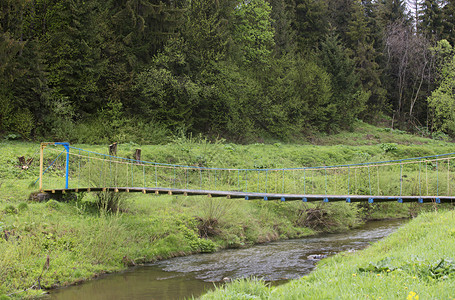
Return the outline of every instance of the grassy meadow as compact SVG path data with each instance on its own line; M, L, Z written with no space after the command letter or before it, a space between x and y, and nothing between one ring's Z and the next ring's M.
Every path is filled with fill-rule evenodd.
M247 201L236 199L210 198L203 196L159 196L147 194L79 193L67 196L61 201L51 200L39 203L29 199L29 195L38 189L36 182L39 171L39 142L17 142L4 140L0 144L0 254L0 297L7 298L33 297L42 294L44 290L89 279L102 273L120 271L130 266L167 258L201 252L210 252L225 248L245 247L252 244L311 235L316 232L348 230L370 219L412 217L423 211L436 209L431 205L387 203L381 204L314 203L267 201ZM132 158L135 148L142 148L142 160L176 164L239 168L285 168L366 162L455 152L455 148L452 143L427 139L388 129L383 129L360 123L356 131L332 136L314 136L312 143L305 141L300 144L284 144L276 142L241 145L227 143L223 140L211 141L201 137L174 137L169 143L161 145L138 145L134 143L118 144L118 156ZM72 145L80 148L107 154L109 145ZM25 169L17 160L21 157L34 160ZM350 272L358 278L376 277L367 272ZM315 221L308 216L316 211L320 212L325 218ZM267 293L271 292L260 283L252 283ZM333 280L343 280L331 274ZM233 286L246 284L237 281ZM435 263L431 258L427 263ZM338 145L343 140L345 145Z

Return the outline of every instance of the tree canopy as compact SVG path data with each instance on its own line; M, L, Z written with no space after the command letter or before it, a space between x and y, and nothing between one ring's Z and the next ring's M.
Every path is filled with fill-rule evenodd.
M393 125L403 129L439 131L455 136L449 111L452 106L453 50L446 51L455 40L453 36L455 1L415 0L407 8L403 0L178 0L5 0L0 2L0 134L7 135L13 133L27 139L38 138L90 142L128 141L130 135L140 136L143 142L161 142L164 134L183 132L219 137L239 142L248 142L269 139L288 140L305 137L315 131L331 133L350 128L358 118L373 122L380 117L393 120Z

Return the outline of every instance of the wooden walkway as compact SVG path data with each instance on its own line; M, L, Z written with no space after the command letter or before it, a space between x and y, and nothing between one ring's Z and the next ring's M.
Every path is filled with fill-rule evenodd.
M225 197L229 199L238 199L253 200L257 199L266 200L295 201L312 202L312 201L335 202L367 202L371 203L382 202L390 202L409 203L413 202L420 203L455 203L455 197L449 196L385 196L363 195L323 195L285 194L263 193L253 193L233 191L201 190L183 189L128 187L108 187L104 188L95 188L51 189L44 189L43 192L56 195L68 193L81 192L98 192L102 191L123 192L140 192L146 194L154 194L181 195L186 196L205 195L209 197Z

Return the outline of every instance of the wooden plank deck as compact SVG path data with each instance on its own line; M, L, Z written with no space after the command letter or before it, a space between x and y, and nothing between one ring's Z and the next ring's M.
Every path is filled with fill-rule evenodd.
M411 202L426 203L455 203L455 196L386 196L364 195L328 195L296 194L257 193L236 191L203 190L183 189L159 188L139 187L96 187L91 188L50 189L44 189L43 192L51 194L59 194L79 192L97 192L102 191L125 192L138 192L162 195L162 194L191 196L198 195L206 195L209 197L223 197L235 199L242 198L246 200L253 200L257 199L268 200L293 201L298 201L311 202L315 201L334 202L367 202L371 203L384 202L398 202L407 203Z

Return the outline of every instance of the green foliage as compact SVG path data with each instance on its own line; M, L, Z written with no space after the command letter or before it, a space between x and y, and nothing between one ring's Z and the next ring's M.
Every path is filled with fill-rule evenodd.
M331 232L347 230L359 225L361 223L360 219L361 215L361 207L356 205L347 205L343 203L320 203L314 204L303 205L299 210L299 217L294 222L299 225L314 229L314 230L319 231Z
M329 24L328 19L329 14L328 11L329 3L324 1L302 0L297 0L295 4L295 21L294 25L296 28L296 39L301 49L308 49L312 50L317 48L321 40L327 33Z
M52 199L48 201L47 200L46 205L47 207L54 210L58 210L60 207L60 203L57 201Z
M7 206L3 209L3 213L7 214L11 214L13 215L18 213L18 212L17 208L13 205L9 205Z
M337 113L336 108L336 104L331 101L333 96L332 82L329 74L322 68L321 68L311 60L300 60L296 67L296 80L294 81L295 87L298 97L296 103L288 108L292 111L292 121L301 122L308 120L319 130L324 131L329 131L331 127L339 126L335 121L335 117ZM307 115L305 119L305 111Z
M439 131L435 132L434 132L431 134L432 138L436 140L447 141L449 140L449 136L446 133Z
M392 257L388 257L381 260L376 263L370 262L367 267L363 268L359 268L359 272L385 273L396 271L405 271L416 274L423 280L427 280L431 281L438 280L442 280L455 277L455 265L452 260L442 259L439 260L434 263L430 263L421 261L413 262L409 262L399 266L396 266L390 262L394 259Z
M195 74L200 71L205 72L210 72L207 64L225 59L228 46L228 39L230 39L228 27L231 20L231 11L235 5L237 5L236 1L226 0L215 2L208 0L195 0L191 2L191 7L187 11L187 18L182 32L187 60L192 69L190 73ZM173 55L179 54L183 50L176 47L173 49Z
M438 1L432 0L426 0L421 2L420 8L419 23L419 28L430 40L435 41L442 37L442 35L444 24L444 20L442 8Z
M357 270L360 272L370 272L377 273L386 272L390 272L395 270L398 268L395 266L391 265L392 257L387 257L375 263L371 262L369 263L367 267L362 268L362 267Z
M143 111L145 115L154 119L162 121L171 128L175 128L185 126L192 126L195 121L192 112L198 104L199 99L198 94L200 88L186 76L176 77L169 71L165 69L150 68L138 75L136 87L144 98L144 104Z
M390 152L396 150L397 150L397 144L395 143L382 143L378 146L385 152Z
M217 247L217 245L211 240L199 237L194 230L190 229L186 226L182 224L178 226L178 230L183 234L192 251L197 252L207 253L216 251Z
M28 204L24 202L20 203L17 208L20 212L22 212L28 210Z
M98 192L96 195L96 206L100 213L117 213L125 209L126 199L125 195L123 194L110 191L105 191L103 192Z
M248 66L260 67L269 65L269 61L274 45L274 32L270 16L271 12L271 8L268 2L264 0L254 0L250 1L245 1L241 3L235 8L233 13L234 17L234 21L232 31L232 36L234 41L240 50L241 56L241 61Z
M257 278L247 278L245 279L236 279L231 282L227 285L216 287L215 291L210 291L201 298L205 299L264 299L270 296L270 289L269 285L262 280Z
M432 129L436 131L441 131L450 135L455 136L455 99L452 92L454 87L455 87L452 79L455 73L455 55L443 66L441 73L441 78L438 86L427 99L429 107L432 109L433 116Z
M430 280L442 280L455 277L455 264L452 260L442 259L434 263L427 265L424 267L420 266L419 274L422 278L426 278Z
M355 72L355 65L353 60L349 58L347 51L340 42L336 35L327 35L326 39L321 44L321 48L320 57L322 65L330 76L333 93L331 97L330 102L333 107L333 112L327 125L326 131L336 131L340 128L349 128L356 118L365 108L365 104L370 96L368 92L363 91L359 86L359 80L358 76ZM350 107L350 109L343 109L343 107Z
M316 132L335 132L341 129L349 129L359 116L371 122L380 122L380 113L392 114L392 109L399 108L400 119L409 119L414 124L427 124L428 107L421 99L436 88L431 80L437 77L433 67L443 53L429 54L427 44L409 46L416 60L404 60L407 79L402 89L396 88L401 79L391 57L380 55L387 46L390 51L390 24L400 24L408 34L411 30L403 1L387 0L378 2L372 1L259 0L245 1L227 0L159 1L155 0L87 1L2 1L0 8L0 135L17 134L23 139L63 140L90 143L105 143L129 141L163 143L180 128L214 137L221 136L235 142L254 142L267 140L296 141L311 137ZM418 37L423 33L436 39L444 37L453 43L453 3L442 6L436 1L424 1L420 6L422 18L412 36ZM435 107L447 107L447 100L429 105L436 113L434 130L451 134L448 112L438 111ZM415 68L420 60L423 64L423 71ZM398 46L394 53L408 53ZM408 117L401 108L409 109Z

